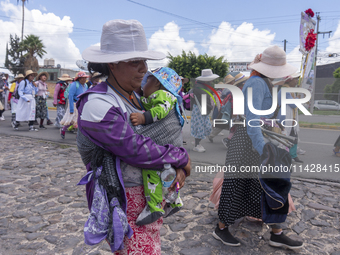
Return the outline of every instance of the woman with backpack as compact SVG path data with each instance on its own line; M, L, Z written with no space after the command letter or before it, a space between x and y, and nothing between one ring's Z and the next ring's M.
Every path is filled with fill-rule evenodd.
M69 82L74 80L67 74L63 74L60 78L59 76L55 87L54 94L54 98L53 104L57 109L57 116L55 120L55 127L60 128L62 128L62 125L60 123L64 116L66 111L66 99L64 95L65 90L66 90L69 85L68 81Z
M38 131L38 129L34 128L34 124L36 111L36 105L35 96L38 91L37 85L33 81L37 73L30 70L26 71L24 79L19 83L18 92L19 98L17 107L16 116L16 121L13 126L14 130L18 130L19 123L16 122L23 121L28 121L29 131Z
M68 107L66 111L66 113L60 123L60 124L64 125L64 127L60 129L60 134L62 139L66 138L65 137L65 133L68 127L72 125L76 128L77 128L78 111L75 105L78 99L77 97L88 89L86 82L86 79L89 77L85 72L81 71L79 72L78 72L75 78L73 83L71 83L64 93L65 98L69 99L68 100Z

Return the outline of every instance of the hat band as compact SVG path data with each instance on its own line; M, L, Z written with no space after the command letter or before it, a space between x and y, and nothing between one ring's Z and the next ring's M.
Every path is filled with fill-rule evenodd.
M245 75L242 75L242 76L236 79L235 78L235 83L245 77Z

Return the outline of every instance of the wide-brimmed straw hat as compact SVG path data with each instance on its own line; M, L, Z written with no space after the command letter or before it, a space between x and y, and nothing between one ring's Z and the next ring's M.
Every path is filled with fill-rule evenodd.
M32 71L33 70L27 70L25 73L25 77L23 78L25 78L30 75L32 74L37 75L37 73Z
M90 62L99 63L117 63L120 61L127 61L135 59L146 60L158 60L163 59L167 56L160 52L148 50L147 42L144 30L142 24L136 20L122 20L118 19L106 22L103 26L102 30L100 46L91 46L85 50L82 54L83 59Z
M15 80L19 80L17 79L23 78L24 79L25 78L23 74L19 73L21 74L16 75L14 79Z
M65 81L72 81L73 80L68 74L64 74L60 77L58 77L58 80Z
M75 81L79 79L80 78L88 78L89 77L85 72L81 71L80 72L79 71L74 79Z
M297 71L297 68L287 63L286 62L286 54L283 49L275 45L268 48L264 50L262 54L258 54L255 58L253 62L248 66L249 69L253 69L266 76L270 78L280 78L285 77L294 73Z
M196 80L203 81L211 81L219 77L219 75L215 74L214 75L211 69L204 69L202 70L201 71L201 76L197 77Z
M235 76L235 81L233 85L235 86L247 80L249 77L244 75L245 74L240 73Z
M48 73L44 71L44 72L39 73L36 78L37 81L41 79L39 78L43 75L44 75L48 78L47 79L49 78L49 74Z
M224 83L227 84L231 84L229 83L235 80L235 76L234 78L231 74L229 74L225 77L224 78Z

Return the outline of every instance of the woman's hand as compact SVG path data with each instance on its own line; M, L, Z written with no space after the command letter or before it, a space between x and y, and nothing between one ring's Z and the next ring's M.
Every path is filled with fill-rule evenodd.
M145 118L143 114L139 113L131 113L130 117L131 123L135 126L143 124L145 124Z
M169 191L175 191L176 189L176 185L178 181L180 188L181 189L184 185L186 176L183 170L181 169L176 169L176 177L175 179L169 188Z

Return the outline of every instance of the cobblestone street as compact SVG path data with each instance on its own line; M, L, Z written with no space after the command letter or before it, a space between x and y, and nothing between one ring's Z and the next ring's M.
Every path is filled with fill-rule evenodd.
M104 242L96 246L89 246L84 244L83 227L88 215L88 211L85 193L85 187L76 185L86 171L75 146L49 142L30 138L1 135L0 182L0 255L21 254L74 254L111 254L108 244ZM241 247L232 247L226 246L212 237L212 233L218 221L217 211L209 200L214 175L193 172L181 192L181 196L184 202L184 208L174 216L164 219L164 224L161 231L162 239L162 254L192 254L196 255L223 254L293 254L298 252L274 248L268 245L270 229L264 224L241 219L230 228L232 234L241 241ZM298 253L302 254L340 254L340 225L339 221L340 205L340 184L316 180L306 180L294 178L291 193L297 210L289 215L284 226L288 234L304 241L305 245Z

